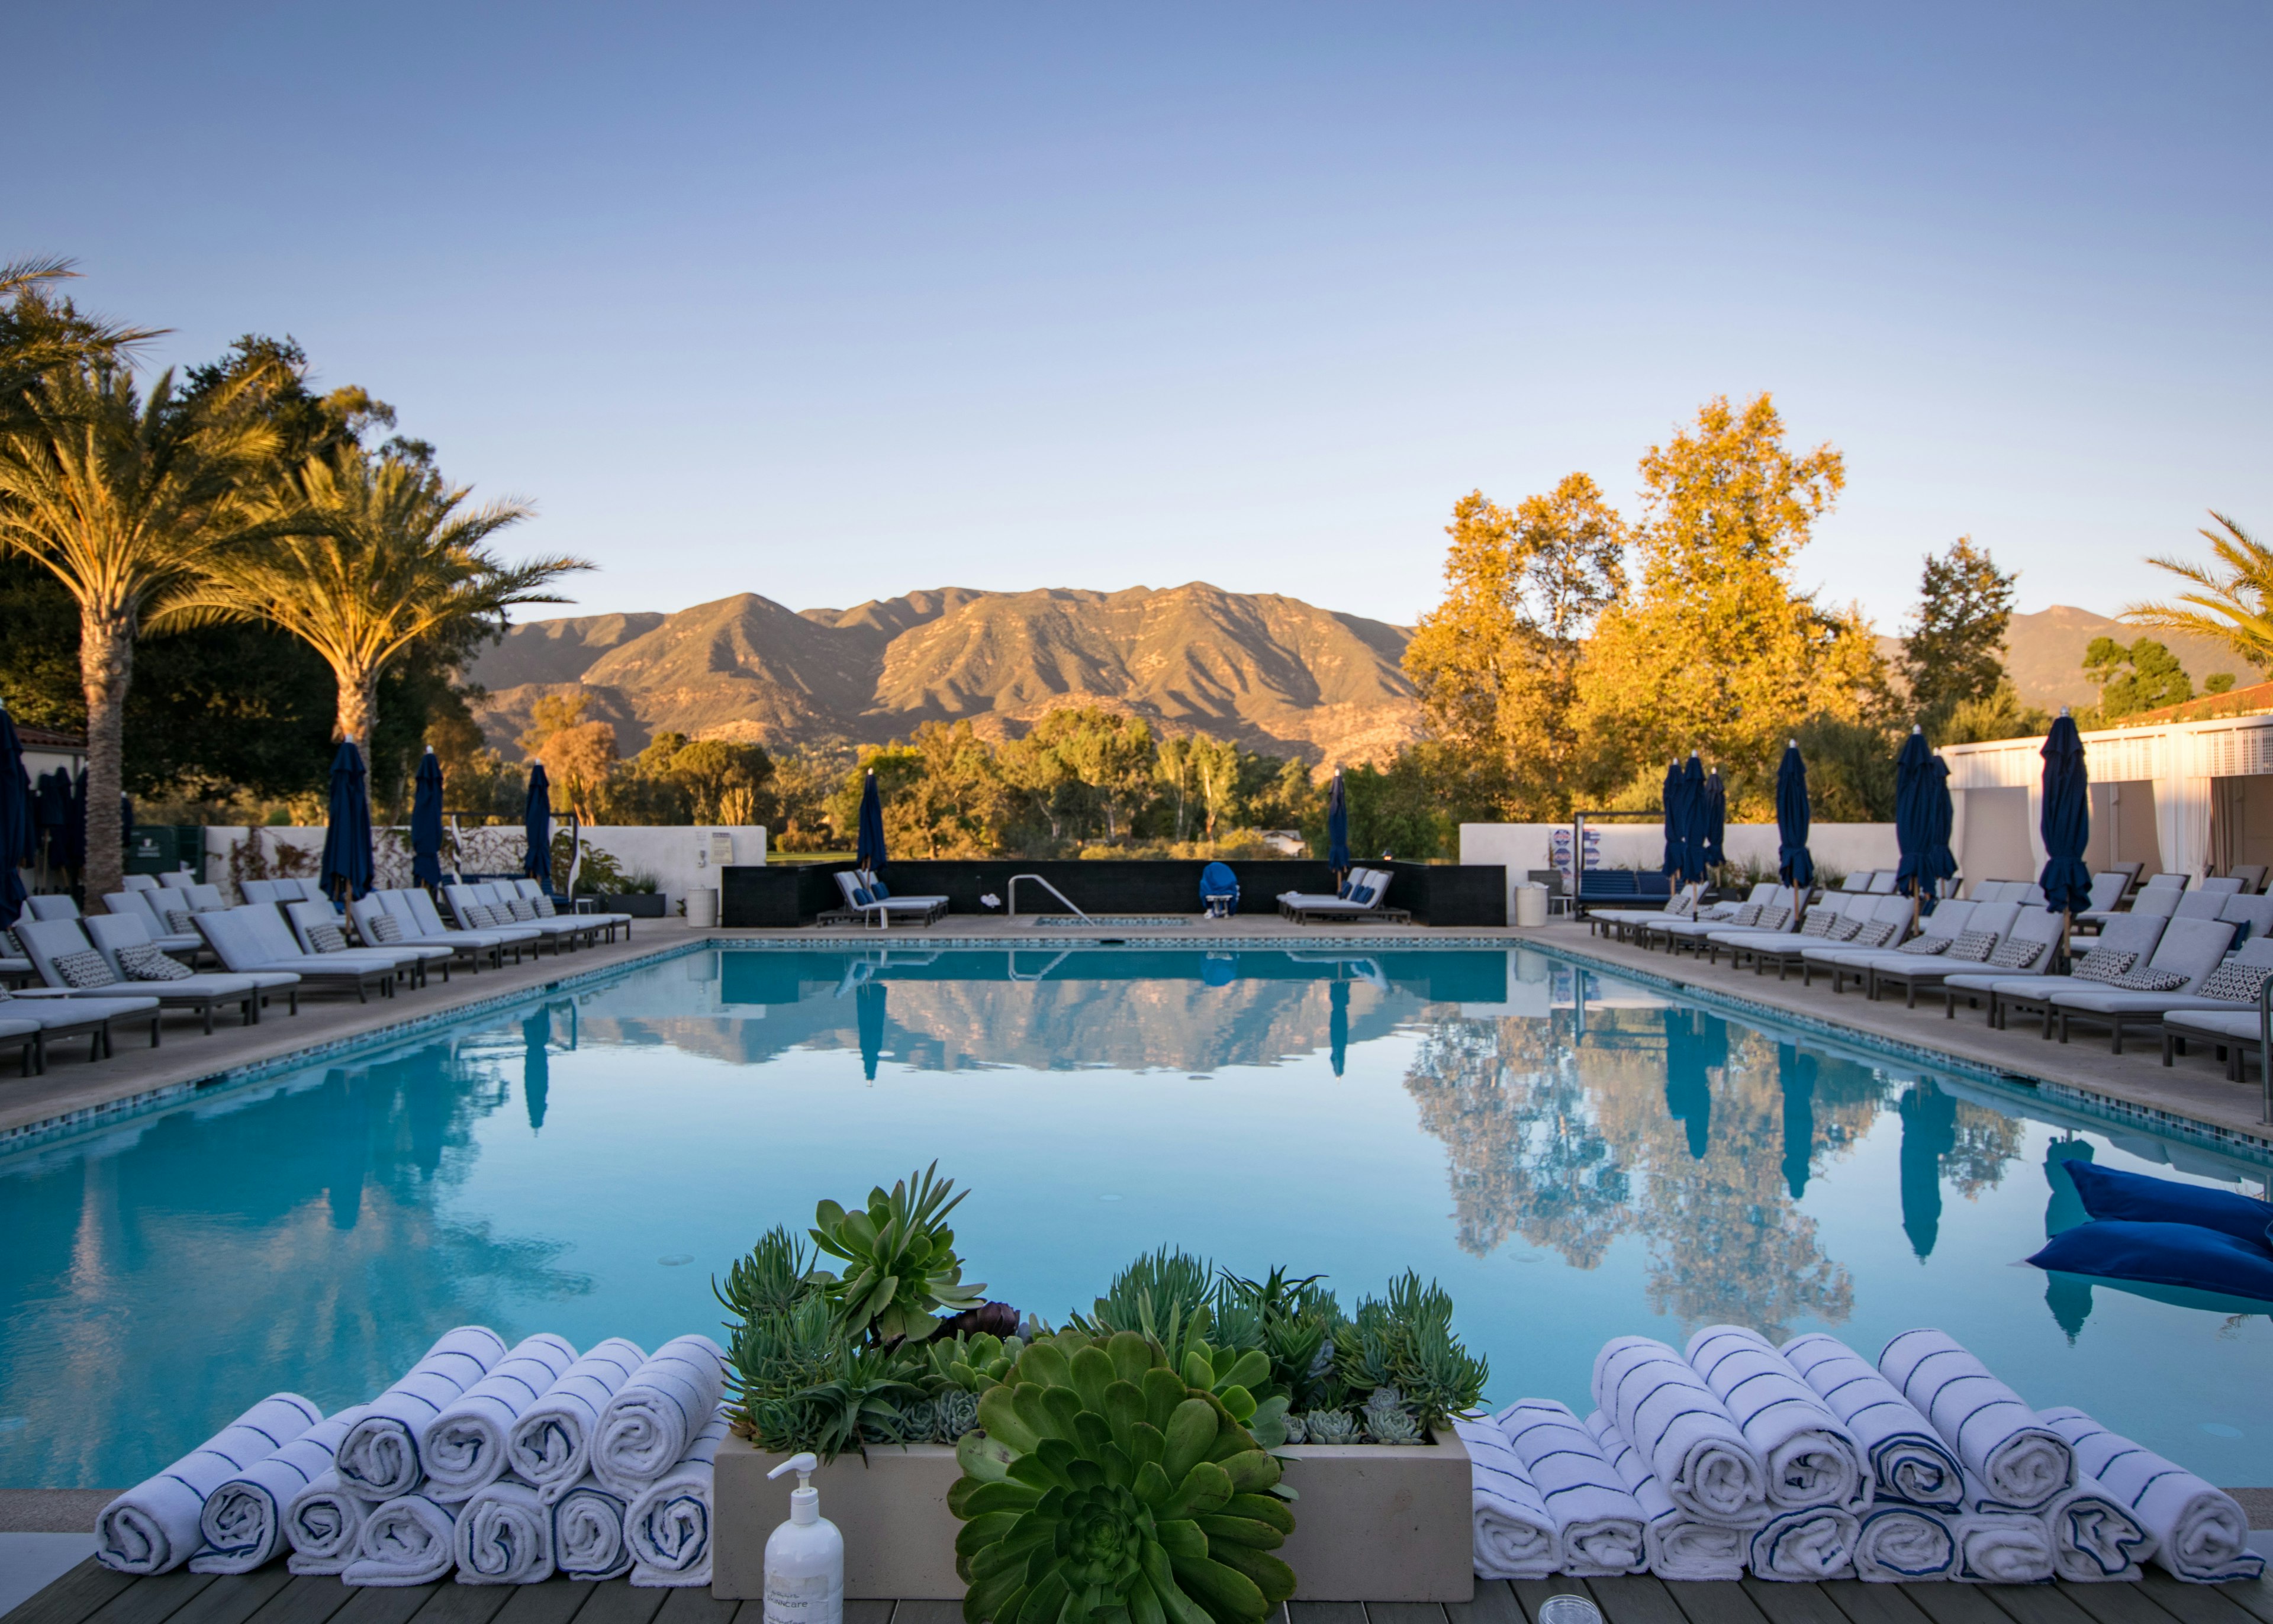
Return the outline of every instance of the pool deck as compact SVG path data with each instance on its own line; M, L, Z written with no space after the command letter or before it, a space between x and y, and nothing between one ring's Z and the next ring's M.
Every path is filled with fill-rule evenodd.
M2192 1587L2152 1571L2143 1582L2130 1584L2000 1586L1959 1584L1771 1583L1759 1582L1667 1583L1650 1576L1480 1583L1470 1603L1293 1603L1281 1624L1536 1624L1540 1604L1557 1593L1588 1596L1610 1624L2273 1624L2273 1583ZM763 1602L715 1600L706 1589L637 1590L623 1580L585 1584L559 1579L521 1587L461 1585L450 1582L401 1588L350 1588L333 1578L290 1577L281 1562L251 1575L220 1578L180 1572L139 1581L114 1575L88 1560L6 1615L7 1624L762 1624ZM846 1601L844 1624L963 1624L960 1603L929 1601Z

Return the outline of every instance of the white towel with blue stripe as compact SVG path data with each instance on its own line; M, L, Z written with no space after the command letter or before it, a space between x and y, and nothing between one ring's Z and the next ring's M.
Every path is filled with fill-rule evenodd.
M1633 1444L1675 1503L1706 1522L1737 1528L1758 1528L1768 1517L1764 1466L1726 1407L1692 1367L1672 1347L1651 1338L1628 1336L1609 1341L1599 1353L1593 1370L1592 1392L1596 1403Z
M574 1581L603 1581L628 1574L634 1560L625 1535L626 1501L587 1477L566 1489L551 1506L554 1560L559 1574Z
M1588 1416L1586 1425L1601 1451L1643 1513L1645 1548L1649 1570L1662 1579L1682 1581L1737 1580L1742 1577L1748 1541L1743 1531L1703 1522L1676 1505L1631 1442L1623 1436L1605 1412L1598 1409Z
M334 1460L342 1485L373 1502L389 1501L418 1489L425 1475L418 1441L428 1423L482 1379L506 1351L502 1339L485 1327L456 1327L438 1339L413 1369L369 1403L369 1413L344 1438Z
M341 1576L347 1584L392 1587L416 1585L439 1580L449 1573L454 1561L454 1533L458 1508L415 1493L386 1501L372 1508L359 1535L355 1559L347 1564Z
M1817 1506L1777 1511L1751 1538L1750 1564L1755 1577L1778 1582L1813 1582L1855 1577L1854 1553L1858 1537L1858 1520L1853 1513L1837 1507Z
M2050 1581L2057 1572L2052 1531L2041 1515L2005 1502L1977 1475L1967 1473L1967 1508L1951 1525L1959 1551L1950 1577L1961 1583L2034 1583Z
M596 1426L591 1448L590 1472L604 1486L628 1502L678 1464L715 1414L724 1393L724 1355L715 1341L695 1333L677 1338L657 1350L609 1400Z
M2043 1515L2052 1535L2056 1569L2060 1578L2076 1582L2131 1582L2142 1577L2142 1565L2154 1556L2158 1541L2140 1518L2079 1464L2078 1486L2055 1500Z
M1471 1463L1474 1568L1477 1575L1489 1579L1544 1579L1558 1570L1561 1554L1556 1523L1497 1423L1487 1415L1455 1418L1453 1428L1464 1444Z
M459 1583L476 1584L535 1584L551 1577L555 1569L551 1514L532 1488L510 1481L486 1484L461 1504L453 1532L453 1554Z
M507 1437L507 1470L536 1488L545 1504L554 1505L585 1477L589 1467L591 1442L602 1411L648 1357L638 1345L623 1338L611 1338L589 1350L533 1404L521 1413Z
M287 1567L295 1575L337 1575L354 1559L357 1541L373 1503L345 1489L334 1470L317 1477L289 1503L285 1515L285 1532L291 1547Z
M1863 1448L1872 1471L1874 1501L1890 1500L1954 1515L1963 1508L1962 1465L1923 1414L1866 1358L1832 1336L1815 1332L1787 1341L1779 1351Z
M280 1393L262 1400L194 1451L110 1501L97 1516L95 1560L112 1570L139 1576L168 1572L196 1554L203 1542L200 1521L206 1500L216 1489L289 1442L323 1418L320 1408L297 1394Z
M1878 1362L1881 1372L1929 1421L1993 1501L2022 1510L2038 1511L2074 1486L2075 1468L2071 1447L2010 1388L1951 1337L1939 1329L1922 1328L1898 1334L1884 1348Z
M236 1575L253 1571L284 1553L288 1543L287 1515L291 1504L316 1480L330 1473L334 1451L346 1433L364 1412L356 1405L315 1423L292 1441L217 1487L206 1497L200 1519L203 1546L189 1563L192 1572Z
M1725 1405L1767 1468L1766 1490L1769 1503L1782 1510L1826 1506L1857 1513L1871 1504L1873 1483L1861 1447L1813 1389L1763 1336L1748 1328L1725 1324L1702 1328L1689 1339L1684 1356Z
M507 1438L516 1421L576 1363L576 1351L564 1337L541 1332L515 1344L476 1382L444 1407L421 1431L418 1451L427 1476L426 1492L441 1501L462 1501L504 1475L507 1469Z
M1948 1517L1929 1508L1881 1501L1859 1515L1854 1553L1855 1575L1866 1582L1902 1583L1945 1580L1951 1576L1957 1549Z
M1556 1523L1564 1573L1579 1576L1607 1576L1640 1572L1647 1563L1643 1510L1604 1456L1594 1435L1569 1408L1549 1399L1524 1399L1499 1412L1495 1418Z
M639 1587L709 1586L712 1575L713 1462L729 1427L723 1409L703 1429L679 1463L632 1501L625 1515L626 1537L634 1560L629 1583Z
M2236 1501L2195 1475L2098 1425L2082 1411L2065 1407L2044 1411L2043 1419L2074 1448L2080 1466L2112 1499L2132 1515L2157 1544L2152 1559L2182 1581L2211 1583L2261 1577L2264 1560L2247 1549L2248 1517Z

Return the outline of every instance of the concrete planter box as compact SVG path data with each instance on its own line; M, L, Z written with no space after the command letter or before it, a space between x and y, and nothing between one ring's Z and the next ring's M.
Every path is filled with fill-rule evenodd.
M1456 1436L1435 1443L1407 1446L1295 1446L1284 1449L1287 1484L1297 1491L1295 1532L1278 1553L1299 1575L1298 1600L1466 1602L1474 1595L1470 1465ZM822 1512L845 1536L847 1599L960 1599L965 1588L955 1573L953 1545L959 1525L946 1508L946 1496L960 1473L950 1447L919 1445L870 1448L866 1461L850 1454L825 1465L814 1477ZM716 1455L714 1480L714 1597L761 1598L765 1538L787 1515L792 1477L769 1481L765 1474L783 1460L730 1435Z

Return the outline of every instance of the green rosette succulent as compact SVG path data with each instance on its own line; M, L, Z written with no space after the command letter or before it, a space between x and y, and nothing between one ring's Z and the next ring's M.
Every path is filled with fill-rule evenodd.
M842 1274L817 1269L810 1277L829 1298L849 1331L879 1342L926 1340L936 1330L939 1316L976 1307L984 1301L984 1283L964 1284L947 1216L964 1196L953 1194L953 1180L935 1179L936 1164L887 1190L873 1188L866 1209L849 1211L831 1200L819 1202L810 1235L821 1252L846 1264Z
M949 1508L964 1523L956 1540L957 1569L969 1587L963 1607L969 1624L1257 1624L1293 1593L1294 1573L1271 1553L1294 1528L1294 1516L1277 1490L1280 1469L1217 1394L1187 1381L1151 1339L1125 1330L1100 1343L1074 1330L1026 1347L1009 1377L979 1399L980 1432L964 1434L956 1447L964 1474L949 1495Z

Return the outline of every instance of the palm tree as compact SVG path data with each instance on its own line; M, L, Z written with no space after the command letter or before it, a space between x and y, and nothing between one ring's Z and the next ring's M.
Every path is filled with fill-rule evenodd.
M185 578L250 530L253 480L274 452L274 431L242 408L244 386L221 391L194 408L176 399L169 370L141 397L128 370L112 359L50 364L0 418L0 547L46 566L74 597L80 610L80 662L87 720L88 895L115 891L122 883L123 709L131 679L133 645L145 619Z
M169 626L224 620L265 620L307 642L329 662L337 682L336 735L355 743L368 762L380 679L390 662L422 640L473 621L500 624L511 605L570 602L544 589L558 575L594 566L567 555L507 565L484 547L488 537L529 515L528 505L509 500L469 509L469 489L446 485L430 468L346 444L304 463L271 505L260 539L208 558L199 580L169 601L161 623Z
M2254 539L2236 520L2211 510L2217 529L2203 528L2199 533L2210 543L2217 565L2164 557L2149 561L2198 589L2180 594L2175 603L2147 602L2127 606L2120 617L2134 625L2194 635L2217 641L2262 670L2273 670L2273 550Z
M52 284L76 277L71 260L50 258L32 258L0 263L0 301L13 302L0 312L0 421L20 423L27 405L24 393L49 371L58 367L121 359L124 353L159 334L154 330L130 328L80 315L69 301L51 296Z

